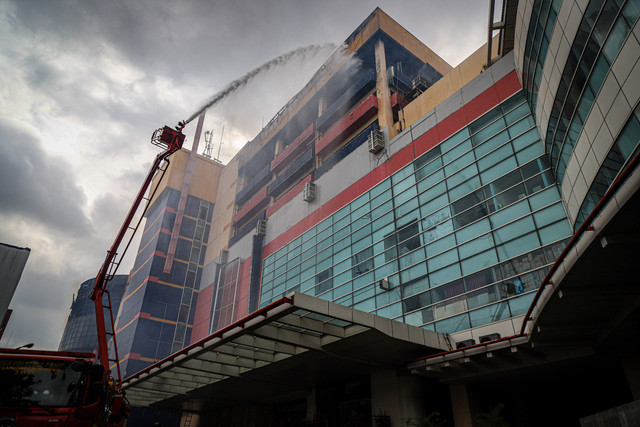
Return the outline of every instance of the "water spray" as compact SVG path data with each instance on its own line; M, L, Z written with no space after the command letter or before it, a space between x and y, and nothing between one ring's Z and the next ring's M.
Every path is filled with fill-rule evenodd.
M335 49L335 45L331 43L327 43L323 45L312 45L301 47L279 56L265 63L244 75L240 78L232 82L223 89L214 95L199 109L186 120L177 125L181 129L197 117L205 110L211 107L219 102L235 91L243 87L252 79L258 75L288 61L296 56L303 55L310 53L314 53L327 48Z

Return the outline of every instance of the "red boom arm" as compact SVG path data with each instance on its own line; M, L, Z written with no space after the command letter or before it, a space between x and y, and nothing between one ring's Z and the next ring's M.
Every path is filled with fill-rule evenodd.
M108 272L117 257L117 252L152 181L162 162L182 147L185 137L181 132L186 124L180 122L178 127L174 130L166 126L156 131L152 138L152 143L166 149L157 155L144 182L137 195L111 247L108 251L105 260L96 277L93 290L90 298L94 301L97 327L98 345L98 359L105 370L105 375L110 375L107 334L104 316L103 296L106 291L107 284L116 272ZM113 333L115 354L118 373L118 385L121 381L117 349L115 342L115 329Z

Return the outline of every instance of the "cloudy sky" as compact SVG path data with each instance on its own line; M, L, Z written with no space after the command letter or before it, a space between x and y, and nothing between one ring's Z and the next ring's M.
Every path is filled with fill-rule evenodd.
M392 0L388 1L288 0L128 0L4 0L0 2L0 174L0 242L31 248L31 254L10 307L15 311L0 345L13 347L32 342L42 349L57 349L74 294L82 281L94 277L158 149L148 143L154 129L188 118L213 95L239 77L271 59L304 45L341 44L377 5L454 67L486 41L488 2L475 0ZM213 131L216 147L225 125L220 159L226 163L306 82L333 50L325 47L262 74L207 112L204 129ZM190 148L196 121L185 129ZM127 274L131 264L122 266L119 272Z

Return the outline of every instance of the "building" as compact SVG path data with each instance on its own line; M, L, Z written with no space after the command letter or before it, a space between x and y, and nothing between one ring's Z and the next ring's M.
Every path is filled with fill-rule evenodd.
M123 297L116 325L118 347L122 376L128 376L184 347L190 340L204 257L207 246L206 236L209 232L217 188L217 182L222 166L218 163L200 156L191 158L189 151L183 150L174 153L163 177L157 176L151 186L153 192L145 213L146 220L135 262L129 276L129 284ZM171 253L171 262L167 260Z
M346 39L347 55L335 54L282 110L220 173L211 227L189 345L127 379L124 385L133 404L182 411L185 426L195 417L208 424L279 425L405 425L438 415L462 426L495 409L512 425L569 425L639 412L640 384L638 333L640 298L634 249L638 242L637 206L640 79L640 5L634 1L505 1L498 35L454 69L378 8Z
M0 277L2 277L0 291L0 338L2 338L5 328L8 323L12 311L8 308L12 299L27 261L30 252L30 248L22 248L0 242Z
M97 350L98 344L96 324L95 304L90 298L94 285L95 277L83 282L80 286L72 302L69 316L64 329L58 349L59 351L82 352L92 353ZM115 320L123 295L127 286L128 279L128 275L117 275L109 282L108 287L113 315ZM111 321L108 309L104 312L105 324L110 325ZM109 303L109 298L105 294L102 301L106 307Z

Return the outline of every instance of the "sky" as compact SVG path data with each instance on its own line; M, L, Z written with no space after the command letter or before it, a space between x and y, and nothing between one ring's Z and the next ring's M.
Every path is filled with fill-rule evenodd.
M185 120L230 83L264 63L301 46L320 46L254 77L250 82L207 111L204 126L213 136L213 155L226 164L304 85L330 55L377 6L453 66L484 44L487 37L488 1L466 0L313 1L309 0L134 0L1 0L0 5L0 175L0 242L32 249L18 287L10 304L13 314L0 344L10 348L33 342L38 349L57 349L74 295L82 282L95 276L158 150L148 142L155 129ZM185 147L191 148L196 119L185 130ZM122 263L119 274L128 274L132 264L131 256ZM206 143L201 139L199 153Z

